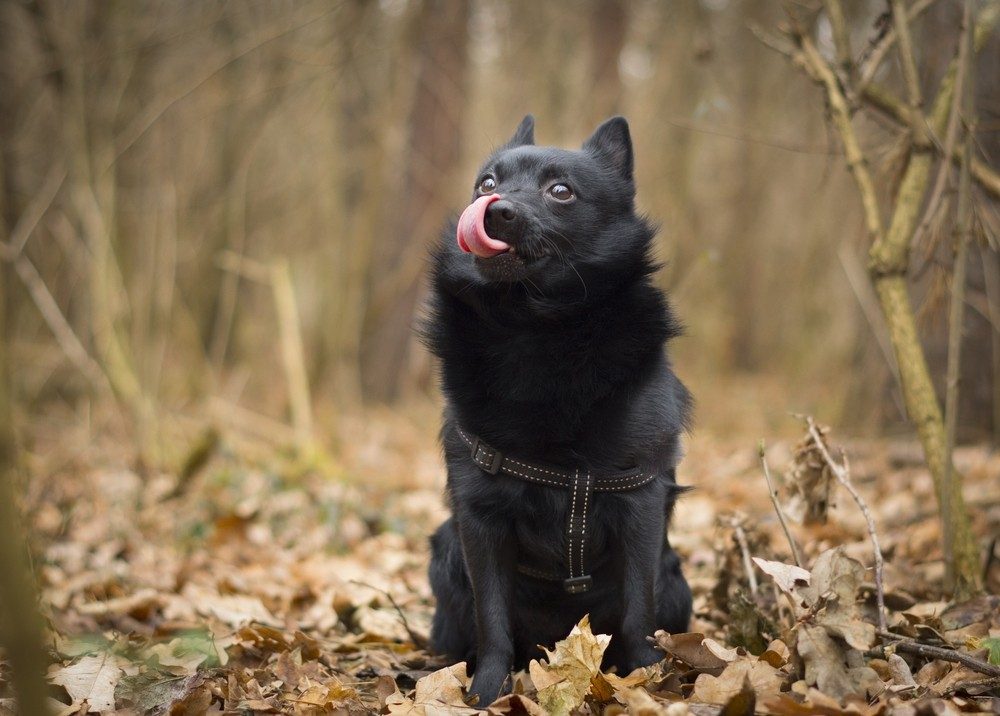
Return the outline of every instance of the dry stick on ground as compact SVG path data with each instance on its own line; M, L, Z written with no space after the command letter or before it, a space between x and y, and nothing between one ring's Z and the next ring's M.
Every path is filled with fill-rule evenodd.
M842 486L849 492L861 511L866 521L869 534L872 543L875 563L874 567L879 630L886 631L887 627L885 612L883 576L883 558L873 518L866 502L857 491L850 479L849 468L846 455L842 455L843 463L841 464L833 460L811 416L805 416L808 431L824 460Z
M894 196L889 226L884 228L878 194L852 122L853 109L847 99L849 94L816 46L811 35L793 16L783 38L756 31L765 43L786 55L815 82L823 88L831 122L842 140L847 164L860 195L869 242L869 273L887 323L900 372L900 382L908 415L915 426L936 488L942 521L949 520L955 526L953 552L956 566L955 595L960 598L980 591L978 549L957 480L953 482L948 500L942 497L946 444L943 417L920 341L907 283L910 245L928 187L936 149L933 144L922 144L918 137L912 141L908 163ZM925 124L932 135L943 133L954 90L958 62L953 60L940 85ZM997 18L998 1L986 5L977 17L976 39L985 38ZM913 127L911 107L897 102L907 125Z
M797 566L803 567L803 560L797 544L789 528L782 510L778 501L777 491L772 481L769 468L765 454L765 445L762 439L758 446L758 454L767 484L770 498L791 550L793 558Z
M912 654L961 664L973 670L991 677L1000 677L1000 667L991 664L978 659L970 655L954 650L920 643L879 628L877 634L880 638L893 641L892 647L897 650Z
M399 604L389 592L383 589L359 580L351 580L352 583L371 589L382 594L387 598L399 617L403 626L410 638L416 648L425 650L428 646L428 640L414 632Z

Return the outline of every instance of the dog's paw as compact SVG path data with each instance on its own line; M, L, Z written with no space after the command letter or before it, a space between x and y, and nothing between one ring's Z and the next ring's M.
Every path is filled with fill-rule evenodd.
M505 665L481 663L475 671L468 695L478 697L476 704L478 708L486 708L498 698L511 691L510 667Z

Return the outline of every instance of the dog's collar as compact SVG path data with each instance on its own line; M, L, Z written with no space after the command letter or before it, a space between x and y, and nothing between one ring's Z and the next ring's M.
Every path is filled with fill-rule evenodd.
M506 456L477 437L456 425L457 434L470 448L471 459L479 468L492 475L503 473L522 480L546 486L571 490L569 516L566 528L568 578L562 579L564 590L572 594L588 591L592 585L592 578L585 568L585 552L589 509L594 492L620 492L634 490L652 481L657 475L638 468L626 471L594 474L588 470L568 470L524 461ZM526 575L552 581L553 576L518 564L518 571Z

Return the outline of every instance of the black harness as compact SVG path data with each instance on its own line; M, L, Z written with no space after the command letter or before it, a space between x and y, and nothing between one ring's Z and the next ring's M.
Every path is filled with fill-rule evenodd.
M569 517L566 528L568 578L518 564L518 571L528 576L554 581L561 581L566 592L573 594L588 591L592 585L592 577L586 570L585 553L589 512L594 492L621 492L633 490L649 483L656 477L655 473L647 473L638 468L620 472L595 474L589 471L568 470L522 461L505 455L456 425L459 437L470 447L472 460L479 468L492 475L503 473L525 481L556 488L571 490Z

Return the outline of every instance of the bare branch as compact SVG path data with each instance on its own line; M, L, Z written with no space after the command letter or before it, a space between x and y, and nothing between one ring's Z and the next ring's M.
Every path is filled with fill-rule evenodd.
M896 34L894 28L890 27L881 36L861 64L859 71L859 79L856 89L859 94L863 92L867 85L871 82L888 53L896 43ZM909 20L912 21L918 17L937 0L918 0L910 9L907 14Z
M849 492L864 516L873 548L875 565L874 566L879 630L884 632L887 628L886 623L883 578L883 558L873 518L866 502L857 491L850 479L850 471L846 455L842 454L843 463L838 463L833 460L822 437L811 416L805 416L808 431L821 455L841 485Z
M923 102L909 27L909 19L902 0L890 0L893 22L897 37L897 43L906 87L909 106L908 117L912 135L912 140L917 147L925 148L929 145L929 141L922 111Z
M840 0L823 0L831 26L833 38L837 56L838 69L848 75L853 65L849 32Z
M766 458L764 441L762 439L758 446L758 454L767 484L771 501L790 547L793 558L797 566L804 567L804 561L797 544L789 529L782 509L778 501L777 491L773 483Z
M42 187L22 214L10 235L8 243L14 254L20 254L39 222L48 210L59 191L66 177L66 171L60 162L50 169Z
M90 355L77 336L35 267L25 254L15 252L13 247L3 243L0 247L0 254L6 260L10 261L46 324L52 332L61 349L70 361L94 387L100 390L111 390L110 384L102 369Z
M862 93L862 98L868 105L877 110L887 117L905 126L907 120L906 106L886 88L881 85L873 83L867 86ZM978 158L973 156L970 163L972 177L982 189L996 199L1000 200L1000 175ZM944 156L949 156L954 164L960 165L963 160L963 153L952 147L953 151L949 154L944 154L947 141L943 143L936 138L936 133L931 131L932 145L943 152Z
M860 192L864 211L866 229L871 241L879 241L883 235L883 225L876 192L867 161L851 122L851 113L846 98L834 73L808 37L799 37L801 50L801 62L808 68L809 74L824 86L833 121L843 143L847 165L853 176Z

